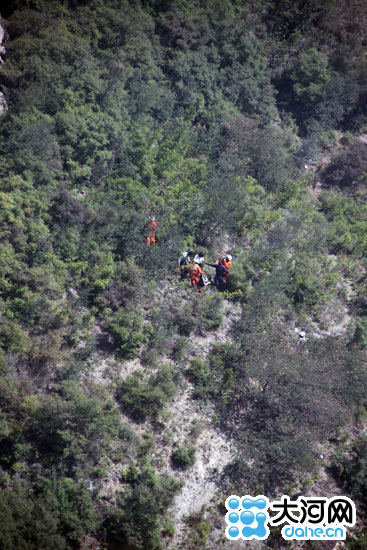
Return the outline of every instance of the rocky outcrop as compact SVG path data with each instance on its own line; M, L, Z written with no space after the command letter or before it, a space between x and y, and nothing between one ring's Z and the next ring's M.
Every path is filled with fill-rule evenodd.
M4 95L0 90L0 116L6 112L8 108L6 100Z
M4 40L5 34L5 29L2 27L1 22L1 15L0 17L0 63L4 62L3 61L2 57L5 53L5 48L2 44Z
M1 24L1 15L0 17L0 64L4 62L3 61L2 57L5 53L5 48L2 44L5 36L5 31ZM0 90L0 115L7 111L7 103L4 95Z

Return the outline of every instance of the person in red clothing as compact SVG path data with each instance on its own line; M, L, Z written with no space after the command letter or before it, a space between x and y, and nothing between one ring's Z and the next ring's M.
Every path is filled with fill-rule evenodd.
M190 274L191 284L197 286L199 292L203 292L202 291L204 287L203 280L203 273L202 269L199 264L196 264L191 270Z
M155 218L155 216L149 216L150 222L150 228L149 233L146 239L146 243L148 245L146 246L155 245L156 241L155 236L157 224Z
M227 283L229 275L229 270L232 264L231 263L232 257L231 255L227 255L221 259L220 262L225 266L228 271L225 273L224 273L223 277L226 282Z

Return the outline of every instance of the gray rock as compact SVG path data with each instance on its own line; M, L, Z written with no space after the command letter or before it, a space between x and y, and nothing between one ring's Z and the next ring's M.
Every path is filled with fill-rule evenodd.
M3 63L3 60L1 56L5 54L6 52L5 47L1 45L4 40L5 36L5 29L0 25L0 63ZM0 16L0 22L1 20L1 14Z
M5 54L5 47L1 45L3 41L5 36L5 32L4 28L3 28L0 23L0 63L3 63L3 60L1 56ZM1 91L0 94L0 116L5 113L8 109L7 103L4 95ZM1 14L0 16L0 22L1 20Z
M5 113L8 109L7 103L4 95L1 91L0 94L0 116Z

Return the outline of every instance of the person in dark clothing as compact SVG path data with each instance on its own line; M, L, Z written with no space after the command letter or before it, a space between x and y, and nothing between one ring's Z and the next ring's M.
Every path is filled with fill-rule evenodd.
M216 275L215 273L214 283L217 289L222 292L226 290L227 288L227 283L225 279L225 275L227 274L229 270L222 264L220 260L215 264L211 264L205 261L206 265L207 265L212 267L216 269Z
M180 269L180 274L181 280L183 280L187 278L191 270L189 266L194 267L190 264L192 264L192 258L195 252L191 251L187 251L189 252L183 252L178 260L178 264Z

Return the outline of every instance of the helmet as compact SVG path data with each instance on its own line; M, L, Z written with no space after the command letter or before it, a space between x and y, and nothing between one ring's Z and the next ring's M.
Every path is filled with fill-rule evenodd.
M150 215L149 218L151 221L155 221L155 216L154 215Z
M230 262L232 260L232 256L228 254L227 253L226 257Z

